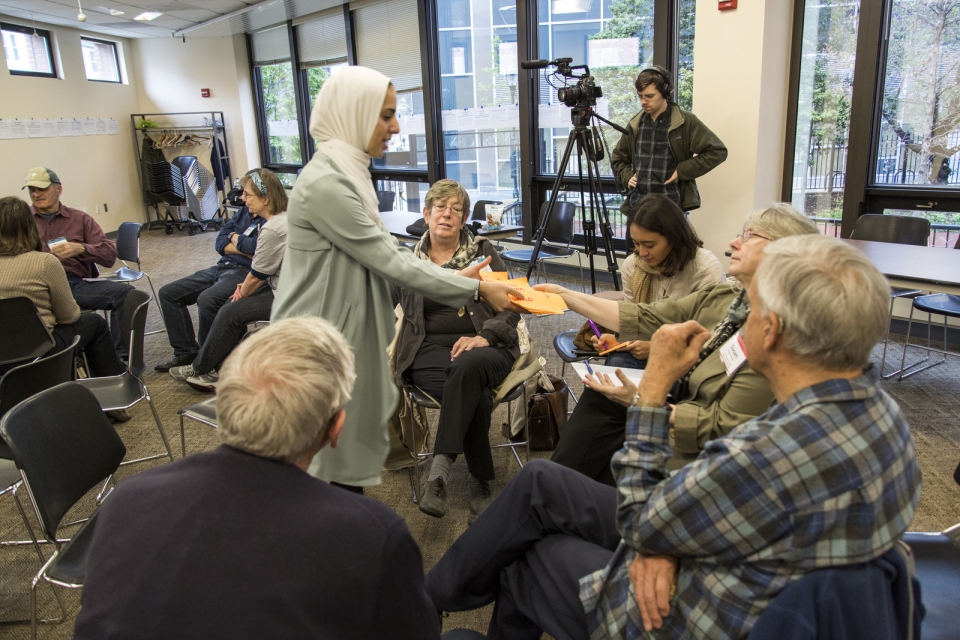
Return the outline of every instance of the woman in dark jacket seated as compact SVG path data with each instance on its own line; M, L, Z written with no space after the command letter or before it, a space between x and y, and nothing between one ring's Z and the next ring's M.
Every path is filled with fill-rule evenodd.
M470 475L470 510L477 516L493 501L490 485L494 472L489 436L492 407L492 390L506 378L520 352L517 329L519 314L511 312L498 313L484 302L472 302L460 309L444 306L407 290L391 287L394 298L401 305L403 316L397 346L396 382L401 387L406 380L442 403L433 457L426 488L419 505L420 511L440 518L446 513L446 487L451 466L458 454L464 453ZM428 230L414 248L415 255L445 268L460 270L479 258L490 257L492 271L506 271L505 267L496 250L487 239L474 236L462 226L470 209L469 195L454 180L439 180L427 193L423 211Z

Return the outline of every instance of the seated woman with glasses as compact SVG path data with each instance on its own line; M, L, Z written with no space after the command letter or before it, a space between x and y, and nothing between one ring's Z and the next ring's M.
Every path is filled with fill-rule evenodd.
M561 295L572 310L619 332L621 337L646 341L662 325L695 320L713 333L701 350L699 362L677 384L672 393L670 442L674 458L668 465L676 469L696 457L706 441L719 437L767 409L773 399L769 384L751 368L745 358L721 360L721 347L737 341L737 335L750 310L744 294L764 255L764 249L772 241L786 236L820 233L814 223L787 204L777 204L747 214L743 232L731 241L730 281L703 289L681 299L666 299L651 304L606 300L570 291L555 285L535 285L538 289ZM600 374L595 378L588 376L583 394L561 433L558 445L551 459L606 484L616 484L609 465L613 455L624 443L627 407L633 398L636 387L621 374L622 387Z
M411 291L391 286L391 292L402 308L403 316L396 349L396 382L400 387L409 382L442 403L434 451L426 488L419 505L421 511L437 518L446 514L446 490L451 466L460 453L464 454L469 472L470 511L477 516L493 501L490 482L495 476L489 438L492 408L492 390L506 378L520 353L518 331L519 313L497 312L484 301L470 302L458 309L446 306ZM460 184L452 180L439 180L427 193L423 213L428 229L412 251L416 256L457 272L478 259L490 258L492 271L507 271L494 246L484 238L473 236L464 226L470 207L469 196Z
M709 286L721 284L725 278L722 268L714 253L702 247L702 242L680 208L669 198L661 194L651 194L642 198L627 215L627 227L634 250L622 264L623 299L640 304L652 303L667 298L681 298ZM644 368L649 346L647 341L627 340L623 350L608 355L605 365L627 368ZM580 331L589 341L576 346L595 348L601 350L617 341L611 334L602 334L600 340L590 331Z
M287 218L285 214L288 202L286 191L276 174L268 169L253 169L241 179L242 197L247 208L252 215L266 220L259 232L250 271L226 304L219 309L206 338L192 364L171 368L169 372L174 379L185 382L198 391L213 392L219 379L219 367L244 336L248 324L269 319L286 245L287 231Z
M82 313L74 299L62 264L51 252L44 251L34 218L27 203L15 197L5 197L0 200L0 298L26 297L33 301L55 342L49 353L59 352L71 344L76 336L81 337L77 347L86 357L91 376L102 377L119 375L126 371L111 340L107 320L97 313ZM16 328L5 322L4 333L11 339L16 339ZM114 415L127 417L125 413L118 412Z

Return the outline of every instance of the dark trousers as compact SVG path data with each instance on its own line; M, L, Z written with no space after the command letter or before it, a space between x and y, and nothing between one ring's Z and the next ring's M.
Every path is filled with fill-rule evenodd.
M61 351L71 344L76 336L80 336L77 355L84 353L91 370L90 374L94 377L103 377L119 375L124 372L125 368L118 356L110 335L106 320L97 313L81 313L79 319L71 324L59 324L54 326L51 333L55 343L47 355Z
M249 270L233 263L222 263L162 286L158 294L169 341L174 350L174 355L196 354L205 340L219 310L235 291L238 284L242 283ZM198 331L196 339L193 326L187 307L197 303L198 311Z
M506 349L495 347L478 348L461 353L454 361L450 361L451 347L423 343L411 367L411 381L422 390L442 402L434 450L434 454L444 454L454 457L460 453L464 454L470 474L477 479L488 481L495 477L489 438L492 409L492 389L504 380L513 366L514 359Z
M193 364L194 371L199 375L219 368L221 364L236 346L245 334L247 324L258 321L269 321L274 295L270 287L264 284L251 296L232 302L228 302L219 309Z
M625 438L625 429L627 408L608 399L598 392L585 388L578 403L561 431L560 438L551 460L559 464L576 470L590 478L610 486L616 485L610 466L611 458L623 445Z
M536 640L545 632L559 640L588 638L588 625L579 597L579 579L606 566L620 541L616 525L617 494L615 489L595 482L576 472L544 460L531 460L514 477L488 508L449 549L426 577L425 588L439 611L471 610L496 602L488 633L489 638Z
M110 336L118 352L127 353L128 345L121 344L121 326L122 311L127 293L134 288L127 283L103 281L95 282L89 282L77 276L68 275L68 281L74 298L80 308L88 310L110 310L110 323L109 330Z

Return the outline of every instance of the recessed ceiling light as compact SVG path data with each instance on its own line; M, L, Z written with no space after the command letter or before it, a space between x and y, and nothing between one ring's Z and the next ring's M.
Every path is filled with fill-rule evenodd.
M146 11L136 16L133 20L142 21L150 21L162 15L162 12Z
M100 13L109 15L114 16L118 16L122 15L126 12L102 6L96 6L91 9Z
M126 12L113 9L109 9L109 13L111 16L115 16L124 15L124 13Z

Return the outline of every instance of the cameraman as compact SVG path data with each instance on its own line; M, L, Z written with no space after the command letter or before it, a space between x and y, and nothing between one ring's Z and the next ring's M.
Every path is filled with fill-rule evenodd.
M612 168L621 184L628 189L621 210L626 214L632 202L637 202L649 193L665 194L686 212L700 207L700 198L695 179L709 172L726 159L727 150L722 141L692 113L684 110L671 101L670 73L662 67L656 66L642 70L635 83L643 110L626 125L629 133L622 136L612 154Z

